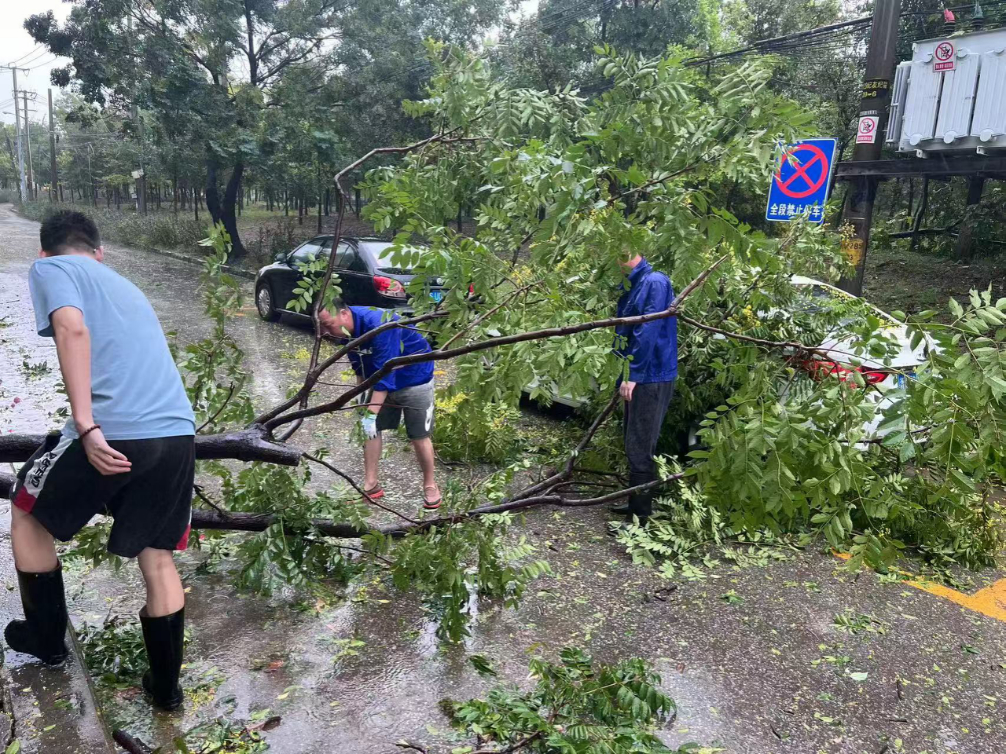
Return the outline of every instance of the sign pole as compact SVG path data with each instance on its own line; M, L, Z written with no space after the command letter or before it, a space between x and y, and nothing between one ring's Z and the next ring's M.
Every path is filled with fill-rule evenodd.
M876 0L867 56L856 139L852 157L853 162L880 160L891 97L891 85L895 67L901 0ZM862 294L866 257L878 184L877 177L861 177L853 180L843 212L844 223L852 226L852 234L842 239L842 250L855 269L852 275L838 283L841 289L858 296Z

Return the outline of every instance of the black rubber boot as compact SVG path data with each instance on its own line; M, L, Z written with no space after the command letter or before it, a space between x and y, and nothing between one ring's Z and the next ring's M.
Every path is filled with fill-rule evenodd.
M630 506L627 502L622 504L616 505L609 507L609 512L614 515L628 516L631 512Z
M24 573L18 569L17 573L25 620L12 620L5 628L4 635L8 646L15 651L35 656L48 666L57 667L64 663L68 655L68 648L65 642L67 615L61 565L53 571L42 573Z
M182 705L183 696L179 681L183 655L184 633L184 608L177 612L166 616L153 618L147 616L145 608L140 614L141 625L150 668L142 678L142 686L154 706L167 711L174 711Z

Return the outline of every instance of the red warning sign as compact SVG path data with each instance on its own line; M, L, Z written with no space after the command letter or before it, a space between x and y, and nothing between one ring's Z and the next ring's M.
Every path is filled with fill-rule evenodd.
M796 146L789 150L781 157L779 169L774 177L780 191L787 197L798 199L805 198L816 192L824 186L830 175L829 159L822 149L815 145L804 143ZM791 168L793 172L783 177L784 167ZM816 164L820 167L812 171ZM812 173L818 173L815 177Z
M938 44L934 52L935 62L934 71L951 71L955 70L956 51L953 42L949 41L943 41Z
M862 144L871 144L876 142L876 134L879 124L879 120L878 116L861 116L859 122L857 133L857 143Z

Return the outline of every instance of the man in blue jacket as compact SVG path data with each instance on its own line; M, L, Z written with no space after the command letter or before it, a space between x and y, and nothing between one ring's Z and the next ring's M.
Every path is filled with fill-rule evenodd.
M412 443L423 474L423 497L425 510L436 510L441 504L441 495L434 476L435 460L432 439L435 395L433 376L434 368L432 360L409 365L393 370L381 378L373 387L367 410L361 418L360 425L367 439L364 446L364 491L372 500L384 497L385 493L379 482L379 463L383 448L381 431L398 429L404 414L407 436ZM389 327L348 356L359 383L372 376L392 358L430 352L430 346L423 336L412 327ZM391 320L398 320L400 316L390 311L369 307L349 306L337 301L330 311L324 310L319 313L320 322L329 334L343 341L359 337Z
M616 330L616 353L628 361L628 378L620 382L619 391L625 403L624 420L624 444L629 466L629 480L632 487L656 480L654 453L666 413L673 395L677 373L677 317L668 317L641 324L619 326ZM655 271L643 257L636 255L624 265L628 275L628 287L621 296L617 308L617 317L631 317L663 311L669 308L674 298L672 284L665 274ZM651 514L655 490L631 495L627 504L612 508L613 512L637 517L643 524Z

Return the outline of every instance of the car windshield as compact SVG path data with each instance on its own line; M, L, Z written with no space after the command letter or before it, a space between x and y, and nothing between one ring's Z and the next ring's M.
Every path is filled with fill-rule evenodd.
M887 314L858 298L843 295L825 286L819 285L798 285L798 295L794 305L801 313L814 314L835 309L844 305L848 308L848 313L840 318L839 325L847 326L857 321L860 315L867 313L878 316L888 325L894 325L899 324Z
M400 264L396 264L395 257L395 248L393 244L385 242L363 242L359 245L365 249L373 258L376 271L387 274L399 274L406 275L413 274L411 269ZM401 251L425 253L426 249L422 247L405 247Z

